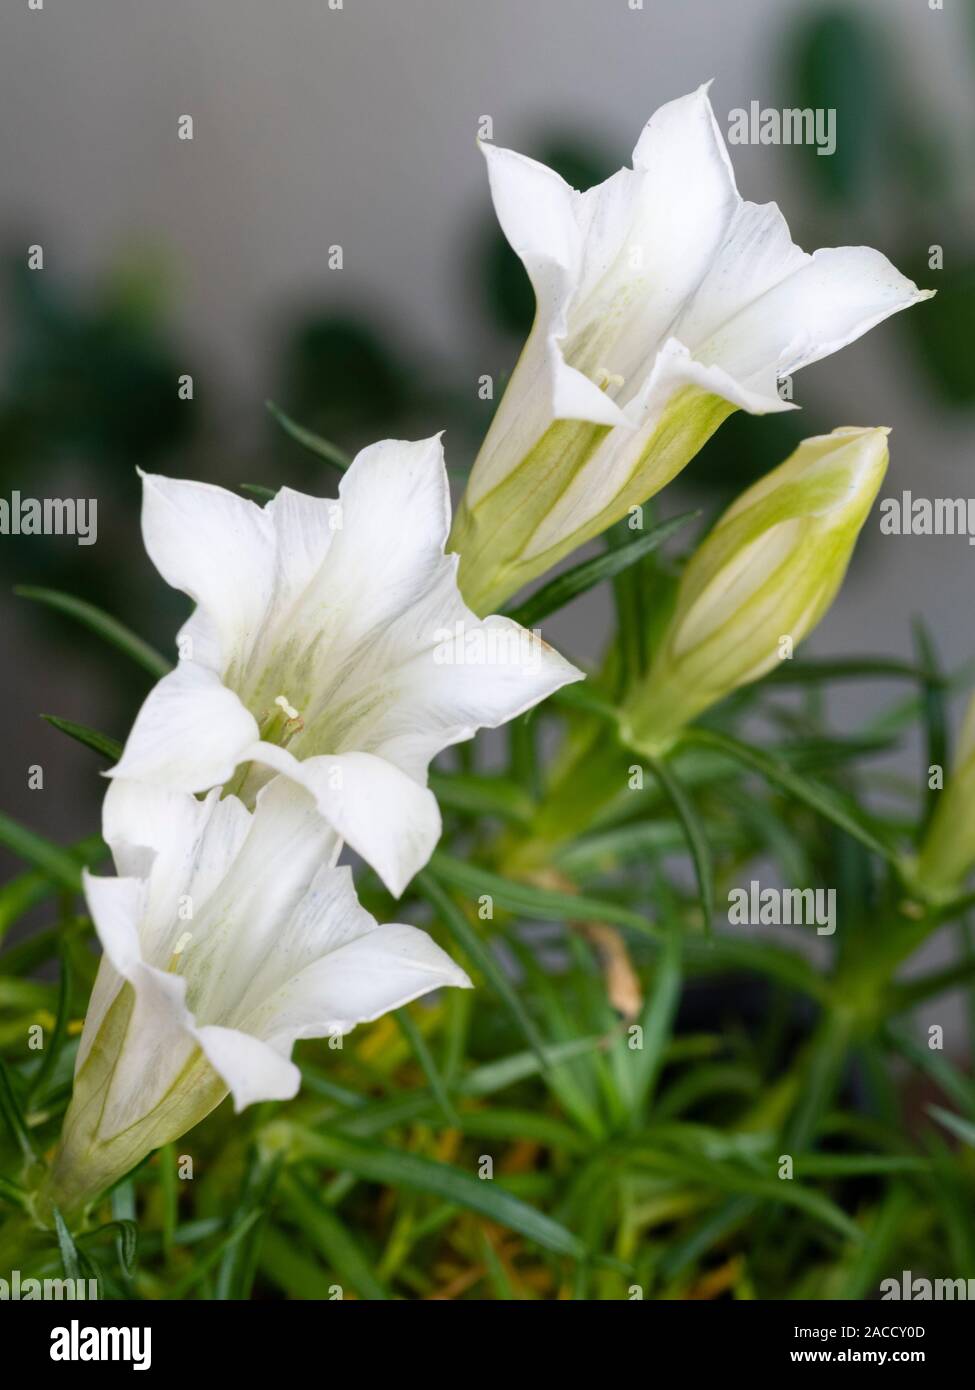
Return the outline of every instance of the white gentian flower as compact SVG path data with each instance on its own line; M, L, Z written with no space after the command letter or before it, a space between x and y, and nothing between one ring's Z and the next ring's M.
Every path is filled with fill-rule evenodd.
M428 764L439 750L511 719L582 674L541 641L504 617L476 618L463 603L456 585L457 556L443 554L450 521L449 493L439 437L416 443L385 441L360 452L341 482L338 503L284 489L264 508L211 484L144 476L143 534L150 557L165 579L197 601L197 608L179 634L180 663L149 693L112 775L195 793L223 783L250 805L257 789L276 771L308 787L324 817L398 895L431 853L441 831L437 801L426 785Z
M290 1098L298 1091L300 1075L290 1056L297 1039L334 1037L442 986L470 987L470 980L426 933L408 925L380 925L358 904L349 869L333 866L340 842L304 789L279 776L259 792L254 812L215 789L206 798L123 780L113 782L105 799L102 827L120 877L85 876L85 896L104 951L77 1055L74 1093L44 1199L75 1211L136 1164L145 1154L194 1126L230 1092L237 1111L257 1101Z
M528 271L536 297L536 321L477 459L450 543L462 556L460 582L465 598L477 612L487 611L658 491L690 461L735 407L757 414L794 408L777 390L781 379L845 346L890 315L930 296L897 272L881 253L866 247L830 248L807 254L794 244L778 205L743 201L704 87L659 109L643 130L628 167L587 192L578 193L547 167L511 151L483 143L495 209L502 229Z

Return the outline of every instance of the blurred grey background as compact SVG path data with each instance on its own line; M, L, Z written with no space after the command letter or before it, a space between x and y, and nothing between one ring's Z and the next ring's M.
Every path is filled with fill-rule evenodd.
M967 496L972 493L975 162L975 13L969 0L838 0L643 0L434 0L274 0L43 0L5 0L0 48L0 494L98 496L99 543L82 549L69 538L0 539L5 809L59 841L92 831L101 790L92 755L38 721L44 710L122 735L147 684L117 653L9 592L13 582L50 584L99 602L163 646L185 609L152 572L138 542L136 464L228 483L258 482L332 491L336 478L281 436L263 407L267 396L350 451L387 434L418 437L445 427L449 464L468 468L492 407L476 399L479 374L501 378L514 364L530 309L523 279L495 234L476 134L481 116L492 117L495 140L556 164L576 185L599 180L624 162L651 111L709 78L719 124L738 106L835 105L839 145L831 160L798 148L734 147L731 152L744 196L778 200L802 246L868 241L940 296L795 379L802 415L757 421L736 416L660 505L664 515L693 502L710 514L745 483L786 455L797 437L843 424L892 425L892 468L883 495ZM811 644L817 653L911 654L910 617L925 614L947 665L957 666L975 650L975 553L963 538L881 538L874 523L841 598ZM552 622L551 637L582 657L596 655L609 610L595 594ZM853 723L897 689L845 686L838 721ZM44 765L46 797L27 789L27 764ZM25 271L28 245L44 245L44 272ZM177 377L193 373L194 401L177 400ZM927 269L930 245L944 246L945 269ZM194 140L176 138L180 116L193 116ZM328 247L343 246L343 270L328 270Z

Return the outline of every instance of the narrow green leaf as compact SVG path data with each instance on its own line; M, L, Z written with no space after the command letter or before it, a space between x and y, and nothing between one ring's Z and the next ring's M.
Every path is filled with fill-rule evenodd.
M465 955L489 982L497 995L507 1007L517 1025L537 1055L544 1070L548 1066L546 1045L514 987L486 944L482 942L462 911L443 888L428 868L417 876L415 884L428 900Z
M787 685L796 684L800 685L835 680L861 680L873 678L901 679L918 682L944 680L933 672L898 660L883 658L840 658L820 660L803 659L781 662L778 668L763 679L765 684Z
M178 1213L178 1202L176 1168L176 1152L174 1144L170 1143L160 1148L157 1155L158 1170L162 1210L161 1225L161 1243L164 1259L168 1260L174 1244Z
M547 1114L529 1110L510 1109L495 1107L463 1111L458 1118L457 1124L464 1134L482 1138L506 1140L511 1142L534 1141L559 1153L582 1154L588 1150L589 1142L585 1136L563 1121Z
M975 1124L967 1121L940 1106L928 1105L926 1108L928 1113L936 1119L953 1134L969 1147L975 1148Z
M494 1246L484 1230L480 1234L482 1254L495 1301L515 1301L515 1296L503 1265Z
M887 1035L894 1048L905 1056L937 1085L966 1115L975 1120L975 1083L957 1069L944 1054L930 1049L908 1034L890 1029Z
M749 1219L759 1205L754 1197L733 1196L727 1199L707 1215L686 1235L678 1239L663 1252L660 1264L660 1273L665 1278L675 1278Z
M345 472L352 462L347 455L337 446L298 424L273 402L268 400L265 407L286 433L305 450L330 464L341 472Z
M540 888L519 883L450 856L437 850L429 862L429 869L438 879L464 891L473 899L486 894L493 899L494 904L522 917L546 920L583 922L600 921L628 927L656 939L660 934L645 917L617 904L603 900Z
M78 1252L71 1235L58 1207L54 1205L53 1212L58 1244L65 1277L76 1281L82 1277Z
M10 1081L9 1073L4 1063L0 1060L0 1116L4 1120L24 1159L29 1164L35 1163L37 1157L23 1114Z
M138 1246L138 1227L133 1218L117 1218L98 1227L78 1238L83 1243L95 1243L100 1237L114 1233L116 1237L116 1248L123 1273L127 1276L133 1275Z
M244 1238L229 1245L225 1249L216 1274L214 1297L222 1301L249 1299L258 1263L263 1221L267 1214L280 1175L283 1159L282 1154L266 1155L257 1144L250 1148L241 1193L234 1212L233 1221L235 1227L255 1212L258 1218Z
M63 943L59 952L60 965L58 1001L54 1028L46 1042L43 1060L28 1089L28 1101L38 1105L43 1102L45 1090L59 1058L67 1033L71 1002L72 981L70 957Z
M922 708L926 742L925 764L928 768L936 766L946 770L949 765L947 719L947 694L932 637L922 619L918 617L914 621L913 628L915 645L919 658L931 676L925 679L922 690ZM929 824L942 793L935 788L929 787L923 819L918 833L920 838Z
M372 1263L338 1215L316 1197L313 1191L288 1173L281 1179L281 1191L285 1206L299 1227L317 1245L326 1264L333 1268L339 1279L346 1283L366 1300L384 1301L389 1298L388 1292L374 1273Z
M794 1156L794 1170L797 1177L846 1177L927 1172L931 1166L929 1159L915 1155L889 1154L841 1154L812 1152Z
M703 914L705 931L710 934L713 926L714 908L714 879L712 857L707 835L691 800L678 777L664 759L648 757L648 764L670 800L684 831L694 867Z
M458 1096L484 1098L540 1074L547 1075L573 1059L605 1049L610 1039L598 1036L578 1039L566 1044L546 1043L546 1050L549 1066L545 1066L534 1051L524 1051L475 1068L462 1077L453 1089ZM426 1118L435 1112L436 1102L431 1092L412 1091L386 1100L362 1103L347 1114L334 1117L329 1122L339 1131L364 1138L381 1134L392 1128ZM464 1111L460 1117L465 1124L469 1112Z
M618 548L607 551L564 572L546 584L522 604L508 611L508 616L523 626L530 628L553 612L563 607L577 596L598 584L621 574L632 565L651 553L689 522L700 516L700 511L692 511L658 524L636 539Z
M131 1178L116 1185L111 1191L110 1200L113 1219L117 1224L116 1249L120 1267L124 1278L131 1281L135 1273L135 1263L138 1251L138 1227L135 1220L136 1210L135 1184Z
M66 735L106 757L109 761L116 762L120 759L123 749L122 744L110 737L79 723L48 714L41 714L41 718Z
M27 1191L0 1174L0 1198L5 1199L20 1210L26 1212L30 1212L30 1199Z
M830 984L806 959L795 952L768 942L734 937L726 933L718 933L708 940L689 937L684 942L685 962L689 969L710 974L726 971L763 974L801 993L825 1003L831 999Z
M727 735L713 730L696 728L687 731L683 738L688 742L721 751L799 800L886 860L896 862L898 857L895 849L881 841L856 811L852 810L831 788L797 775L778 760Z
M72 595L41 587L20 585L14 588L15 595L39 602L76 620L116 647L156 678L166 675L172 668L172 664L149 644L115 618L93 605Z
M14 854L30 863L61 887L72 892L79 892L81 881L81 866L73 856L38 834L21 826L10 818L0 813L0 841Z
M532 800L521 786L504 777L433 773L429 777L429 784L440 805L466 814L494 816L523 825L530 821L534 809Z
M586 681L565 686L553 694L548 702L564 709L595 715L605 722L611 724L615 731L619 718L619 711L612 701L602 695Z
M785 1182L758 1174L738 1164L710 1159L703 1155L693 1155L686 1151L672 1154L655 1150L634 1154L640 1164L650 1170L739 1196L754 1196L765 1203L786 1205L801 1210L823 1224L858 1243L863 1239L862 1231L839 1206L819 1192L795 1181Z
M889 1012L893 1014L903 1012L930 998L937 996L959 986L971 985L975 980L975 959L966 958L942 970L929 973L893 986L888 990Z
M930 1184L930 1191L941 1218L941 1228L944 1234L945 1252L949 1254L955 1276L967 1279L975 1265L975 1223L972 1212L970 1172L970 1155L953 1152L936 1131L924 1135L926 1146L931 1154L934 1170Z
M555 1253L577 1259L587 1258L587 1251L582 1242L563 1225L509 1193L495 1180L480 1179L456 1167L415 1154L369 1144L334 1134L322 1134L289 1125L299 1156L352 1172L364 1180L424 1193L476 1212Z
M167 1291L168 1299L179 1300L185 1298L189 1291L207 1277L212 1269L220 1263L229 1248L245 1237L261 1216L260 1211L253 1211L238 1225L233 1227L217 1245L192 1267L184 1277L173 1284Z
M636 1125L644 1118L644 1112L663 1064L664 1055L680 999L681 983L681 934L673 927L669 930L655 968L651 989L640 1019L642 1031L642 1048L628 1053L633 1062L630 1114L631 1127Z
M266 1226L262 1232L259 1255L260 1271L292 1299L327 1302L335 1298L334 1278L323 1272L319 1262L297 1248L291 1231L285 1232L275 1226Z
M843 1299L866 1300L877 1290L880 1278L891 1268L891 1257L902 1237L905 1220L908 1220L915 1203L914 1195L906 1184L894 1184L885 1194L867 1229L867 1237L855 1252L836 1296Z
M440 1107L446 1122L453 1127L459 1126L459 1119L451 1102L443 1080L424 1037L421 1031L409 1010L409 1006L405 1006L395 1011L397 1022L423 1071Z
M832 1103L846 1070L854 1025L850 1017L837 1011L832 1014L823 1013L805 1050L801 1082L793 1107L784 1128L783 1152L793 1153L811 1148L823 1117Z
M32 870L11 880L0 889L0 942L14 922L29 909L58 891L59 884L48 874ZM100 835L95 835L80 841L64 852L77 863L78 867L95 865L106 855L107 849ZM5 964L11 958L9 954L4 959Z

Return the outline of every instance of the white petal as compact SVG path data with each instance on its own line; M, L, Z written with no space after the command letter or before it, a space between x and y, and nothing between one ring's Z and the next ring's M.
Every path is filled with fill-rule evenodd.
M516 152L481 141L480 146L486 160L494 208L504 235L525 266L537 295L543 303L561 294L568 277L577 274L581 249L581 239L574 206L579 195L553 170Z
M104 951L87 1011L75 1064L76 1074L88 1055L105 1015L125 981L127 972L139 958L138 927L145 901L145 887L136 879L112 879L95 876L84 870L82 874L82 882L91 917L102 942Z
M580 672L538 637L501 616L480 620L465 606L457 588L457 555L447 557L426 592L380 631L348 666L345 681L323 698L320 726L312 715L304 738L292 750L300 757L305 750L328 745L330 753L360 752L377 754L396 764L416 781L425 784L429 761L444 748L473 736L479 727L495 727L523 712L565 684L583 678Z
M251 818L240 801L234 796L221 797L217 788L203 800L159 786L114 778L103 802L102 832L111 848L118 873L145 879L145 895L140 924L140 954L150 963L164 969L171 954L173 938L181 931L177 909L181 902L191 904L194 914L200 911L235 862L251 827Z
M82 874L83 889L91 917L105 953L115 970L127 980L142 960L139 938L139 928L145 904L147 888L144 880L133 878L110 878L92 875L85 869Z
M271 522L275 538L274 606L268 616L269 623L284 613L291 602L312 582L324 563L335 535L333 527L341 509L337 500L314 497L282 487L264 509L265 515Z
M765 363L770 364L767 381L790 373L842 349L888 317L932 296L933 291L920 291L914 283L899 273L883 254L866 246L820 249L795 272L742 311L724 334L715 335L701 350L746 381L760 374ZM733 332L734 344L727 343Z
M320 815L373 867L393 895L399 896L415 873L426 864L440 836L441 822L435 795L384 758L361 752L314 756L299 761L285 749L259 742L248 751L250 757L299 783L314 796Z
M104 1018L125 982L112 965L107 956L103 954L98 969L85 1015L84 1024L75 1060L74 1075L78 1073L86 1060Z
M201 792L229 780L240 760L241 752L259 736L256 720L214 672L193 662L182 662L156 684L139 711L120 760L107 776L157 783L186 792Z
M83 877L84 894L106 957L119 975L131 984L136 994L123 1048L112 1073L98 1128L99 1138L108 1139L132 1125L160 1103L196 1048L185 1003L185 981L152 968L143 962L139 939L139 927L147 891L143 880L101 878L85 873ZM83 1049L86 1056L94 1036L91 1032Z
M237 948L237 955L246 955L249 973L231 1006L225 1010L220 1020L225 1025L270 1040L281 1031L275 1020L280 999L286 995L293 980L311 965L378 927L374 918L359 904L349 866L335 867L326 861L303 877L301 901L277 922L264 950L262 941L254 941L253 915L245 911L246 928L231 939L231 946ZM296 787L304 798L309 794Z
M554 340L550 344L550 366L551 384L550 411L552 420L580 420L611 427L632 428L632 423L627 413L599 386L582 372L567 363Z
M360 1022L370 1021L432 991L445 986L472 988L471 980L425 932L406 924L379 925L309 966L283 989L274 1001L274 1034L290 1042L296 1039L344 1034Z
M599 365L625 378L624 397L629 398L650 369L656 349L675 331L673 326L695 295L723 242L740 202L728 156L704 88L659 109L649 121L634 151L634 170L624 169L582 196L585 225L584 267L570 318L570 334L565 346L567 359L576 364L587 339L606 340L599 352L602 362L589 362L584 369L590 376Z
M313 796L300 785L277 777L260 792L243 841L222 882L198 905L195 881L189 885L193 908L192 920L179 922L175 914L176 900L169 896L169 921L174 923L164 958L154 958L154 964L167 964L175 938L187 929L190 934L182 970L190 982L189 1004L199 1022L237 1026L242 1005L255 989L272 990L281 970L292 974L318 951L314 934L306 941L295 923L303 918L309 887L321 869L331 870L342 844L330 824L318 812Z
M170 479L157 475L143 475L142 533L150 558L169 584L189 595L203 608L219 639L224 667L236 656L247 650L270 600L274 573L273 523L259 506L220 487L192 481Z
M329 555L320 577L322 598L342 613L342 643L346 649L365 634L376 631L420 596L443 563L443 552L450 524L450 496L440 436L416 442L386 440L360 451L342 480L339 491L342 527L335 533Z
M459 600L451 577L442 584L410 617L415 629L409 641L393 630L387 635L391 643L401 636L402 655L389 661L386 680L393 697L383 705L374 703L356 731L356 746L378 754L396 764L417 781L425 782L430 761L443 749L473 737L479 728L496 728L528 710L565 685L585 676L539 637L501 615L479 620Z
M133 1010L120 1056L114 1069L99 1127L100 1138L109 1139L146 1115L163 1101L191 1060L197 1046L192 1027L192 1019L185 1006L185 981L141 963L134 970L130 981L135 991Z
M248 1034L220 1026L209 1025L196 1029L196 1036L210 1063L224 1080L233 1097L235 1113L249 1105L261 1101L291 1099L300 1087L300 1071L294 1063L266 1043Z
M711 195L721 203L728 187L735 189L734 171L709 99L710 81L683 97L674 99L658 108L644 128L633 151L633 167L649 172L665 168L673 178L683 169L689 180L694 178L712 184ZM691 190L695 196L702 196L702 189Z

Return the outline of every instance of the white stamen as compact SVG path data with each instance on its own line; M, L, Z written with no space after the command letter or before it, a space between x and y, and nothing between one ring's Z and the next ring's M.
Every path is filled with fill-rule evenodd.
M192 939L192 932L186 931L178 939L173 949L173 957L179 957Z
M275 698L274 703L282 709L289 720L296 720L300 717L298 711L288 702L287 697L282 694Z

